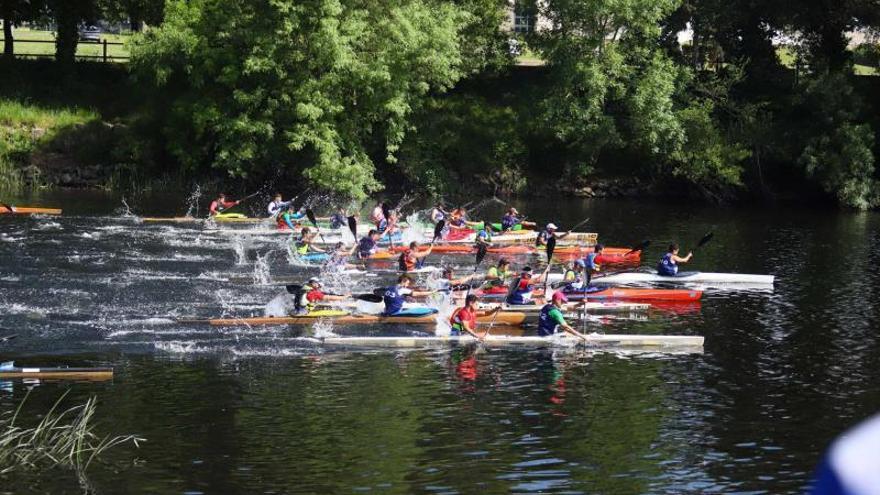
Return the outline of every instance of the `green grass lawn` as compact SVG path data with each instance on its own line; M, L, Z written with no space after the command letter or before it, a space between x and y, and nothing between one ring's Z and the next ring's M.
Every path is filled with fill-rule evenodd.
M17 56L54 56L56 46L52 43L28 43L28 41L55 41L54 33L49 31L41 31L24 28L16 28L13 33L15 41L14 49ZM77 48L77 56L103 56L103 47L101 43L87 43L79 42ZM108 45L107 50L108 57L119 57L127 59L130 54L127 46L121 45ZM103 33L100 37L101 41L105 40L109 43L127 43L132 36L128 34L117 34Z
M777 49L777 55L781 64L786 67L791 68L795 68L796 56L794 49L788 46L779 46ZM876 76L880 75L880 69L864 65L856 64L854 66L854 72L856 75L867 76Z

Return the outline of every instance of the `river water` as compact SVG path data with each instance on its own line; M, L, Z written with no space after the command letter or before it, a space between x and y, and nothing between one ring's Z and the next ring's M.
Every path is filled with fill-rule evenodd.
M44 412L67 390L63 405L76 405L98 397L97 428L101 434L137 434L147 442L114 448L89 468L84 479L62 469L0 475L0 493L352 493L798 493L803 491L823 450L838 433L880 409L877 288L880 284L880 216L874 213L832 212L799 207L733 209L604 200L517 203L531 217L569 226L587 217L606 245L631 245L646 238L655 241L642 260L653 265L670 239L690 246L710 230L716 237L696 254L694 270L775 274L774 291L708 291L700 306L650 312L647 317L600 319L582 327L589 332L704 335L706 340L702 354L638 354L590 350L515 350L329 351L304 342L288 328L213 328L175 323L175 318L260 315L280 289L227 280L272 274L305 277L317 271L290 264L284 251L284 237L231 235L194 226L141 223L136 215L182 214L186 207L178 198L157 195L130 201L132 216L117 197L55 193L36 200L65 207L64 217L0 218L0 333L19 336L0 345L0 358L28 365L114 366L114 380L89 383L17 381L0 382L0 413L15 410L30 390L22 412L26 422ZM369 289L391 280L387 277L333 279L341 288ZM424 329L377 328L317 330L350 334L406 334ZM452 263L468 272L473 266L471 258L432 255L431 263ZM485 215L500 213L495 205Z

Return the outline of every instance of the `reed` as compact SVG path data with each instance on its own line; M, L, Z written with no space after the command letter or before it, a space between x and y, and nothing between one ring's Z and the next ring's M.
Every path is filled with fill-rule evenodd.
M82 475L94 460L111 448L131 442L137 447L145 439L132 435L127 435L99 437L94 431L93 421L96 410L96 398L92 397L84 404L60 411L60 405L68 393L64 393L35 427L20 427L17 422L23 406L27 400L27 395L14 413L8 412L0 416L0 475L21 469L37 469L59 467L69 468Z

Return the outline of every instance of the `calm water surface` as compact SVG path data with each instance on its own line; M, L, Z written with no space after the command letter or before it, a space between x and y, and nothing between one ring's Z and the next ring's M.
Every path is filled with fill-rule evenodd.
M717 235L695 258L694 269L777 275L774 291L708 290L700 306L654 311L642 318L609 318L587 324L584 330L612 333L696 334L707 337L702 355L632 354L583 350L448 350L331 353L301 341L287 328L212 328L174 323L178 316L259 315L280 291L227 280L264 274L306 277L318 271L289 263L283 237L231 235L194 226L146 224L124 214L118 197L57 193L38 200L66 208L61 218L0 218L0 334L19 334L17 339L0 344L0 358L30 365L113 365L116 378L102 383L0 382L0 412L14 410L30 390L25 418L44 412L67 390L66 406L98 396L98 430L103 434L137 434L148 440L138 449L128 445L109 452L81 481L67 471L0 476L0 493L353 493L802 493L814 466L829 441L843 429L880 410L877 286L880 282L880 215L787 208L772 211L679 206L602 200L519 204L531 217L571 226L585 217L607 245L630 245L647 238L655 241L643 259L652 265L670 239L691 245L710 229ZM186 208L178 198L155 196L128 201L135 215L181 214ZM331 280L340 289L372 288L391 279L340 277ZM322 330L375 335L414 333L418 328L378 328ZM433 260L472 269L471 258L432 256Z

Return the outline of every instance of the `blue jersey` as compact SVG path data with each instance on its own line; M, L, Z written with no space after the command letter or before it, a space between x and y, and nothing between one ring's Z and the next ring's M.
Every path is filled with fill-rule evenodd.
M556 318L561 314L556 306L548 303L542 307L538 320L538 335L544 337L557 333L559 324ZM550 314L555 311L556 314Z
M677 263L673 259L673 253L666 253L663 257L658 264L657 269L659 275L666 276L675 276L678 272L678 267Z
M383 296L383 301L385 305L385 315L392 315L401 311L405 302L405 296L412 293L410 289L398 286L391 287L386 290Z
M369 258L374 252L377 243L370 237L363 237L359 242L357 247L357 251L358 257L362 259Z
M514 215L504 215L501 222L502 230L510 230L515 226L520 223L519 218Z

